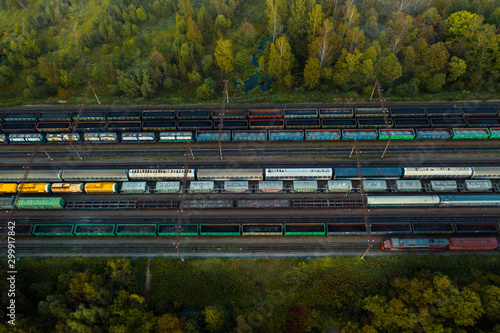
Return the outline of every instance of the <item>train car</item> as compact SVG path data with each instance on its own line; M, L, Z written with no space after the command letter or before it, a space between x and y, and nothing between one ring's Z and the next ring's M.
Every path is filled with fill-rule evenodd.
M402 168L366 168L361 168L361 173L364 179L400 179L402 175ZM334 168L334 179L352 179L354 180L359 179L359 172L358 168Z
M197 179L200 180L263 180L263 174L262 169L197 169L196 171Z
M390 116L394 118L399 117L426 117L426 113L424 108L418 107L409 107L395 108L391 107L390 110Z
M474 179L472 180L465 180L464 187L467 191L472 192L487 192L492 190L493 186L492 182L488 179L482 180Z
M224 119L223 122L220 120L214 120L214 129L218 129L220 125L221 123L223 127L223 128L229 130L233 130L244 129L242 130L248 129L248 120L228 120Z
M417 128L416 131L416 135L415 139L417 140L424 139L429 139L433 140L438 139L451 139L453 135L452 130L453 129L439 129L421 128L423 129Z
M399 223L389 222L391 223L373 223L369 225L370 234L375 235L385 235L406 234L411 234L412 232L411 223L407 222L403 222Z
M6 134L0 134L0 144L4 144L8 143L8 138Z
M53 143L62 142L80 142L81 138L80 134L78 133L47 133L46 138L47 142Z
M38 116L38 120L41 122L71 122L72 120L72 113L70 112L41 112Z
M342 192L346 193L352 191L353 189L352 181L350 180L329 180L327 183L327 192Z
M173 110L144 110L142 113L142 118L144 121L149 120L166 120L175 119L175 113L177 113Z
M74 236L74 224L35 224L32 232L34 236Z
M457 190L457 182L454 180L439 181L431 180L430 182L430 186L433 191L440 192L456 192Z
M500 195L489 194L487 195L440 195L440 207L449 207L472 206L500 206Z
M194 141L194 139L193 132L189 131L175 131L173 132L160 132L159 138L159 142L189 142Z
M316 109L284 109L284 118L287 119L317 119L318 117L318 110Z
M118 192L118 188L117 183L111 182L88 182L90 183L86 183L84 189L87 194L107 194L116 193Z
M37 116L37 112L33 112L29 111L27 112L21 112L5 113L3 116L3 121L6 122L34 122L38 121Z
M487 139L489 138L491 134L488 128L454 128L452 129L453 135L452 139Z
M84 189L84 183L53 183L51 186L51 192L54 193L83 193Z
M65 182L78 181L128 181L127 170L125 169L108 169L110 170L102 169L85 169L81 170L73 169L67 169L62 171L62 178Z
M353 128L353 129L357 127L357 123L355 119L323 119L322 118L321 123L323 129L334 128Z
M184 180L185 169L128 169L128 176L130 180L164 181L165 180ZM187 180L191 181L195 179L195 169L187 169Z
M430 123L429 119L425 118L393 118L394 127L399 128L426 128L430 127Z
M91 122L75 122L75 131L80 132L91 132L98 133L105 132L107 128L106 126L106 122L104 121L93 121Z
M339 129L317 129L315 130L305 130L305 140L308 141L314 141L318 140L333 141L340 140L341 138L341 130Z
M109 131L124 132L130 132L141 131L142 127L142 125L140 121L108 121L107 128Z
M170 130L175 131L176 129L176 122L173 120L169 121L143 121L142 125L142 129L145 131L168 131Z
M223 110L225 111L219 110L214 110L212 111L211 112L211 118L215 120L221 119L223 114L223 117L225 121L227 119L232 120L244 120L247 118L246 111L244 110Z
M280 119L270 119L266 120L262 119L252 119L254 120L250 120L249 128L252 129L283 129L284 127L284 120Z
M200 224L200 236L240 236L240 224Z
M449 249L452 250L494 250L498 248L498 243L497 239L493 237L487 238L451 238L449 241Z
M158 181L160 182L156 182L155 192L158 193L180 193L181 191L181 185L180 181L169 181L163 182L165 181Z
M327 223L327 235L336 236L347 236L366 235L367 233L366 227L364 223Z
M462 111L457 107L427 107L426 109L428 117L444 117L448 118L453 117L459 117L462 115Z
M395 189L399 192L420 192L422 189L422 185L420 181L421 180L396 180Z
M470 178L472 175L472 167L403 167L403 179L430 179L434 178L441 179L451 179L449 178L461 179Z
M242 224L242 236L279 236L283 235L283 224L262 224Z
M472 168L473 172L472 179L500 179L500 167L474 167Z
M12 194L17 193L17 184L15 183L0 183L0 194Z
M249 110L248 111L248 118L251 119L283 119L283 111L280 109L251 109Z
M61 175L62 171L60 170L36 170L31 169L27 175L25 180L35 182L58 182L62 181ZM0 170L0 181L21 182L24 178L27 170Z
M1 127L2 132L5 133L36 133L36 127L37 123L35 122L23 122L21 123L3 123Z
M194 131L199 130L211 130L213 129L213 125L211 120L178 120L177 125L178 130L182 131L186 130L190 130Z
M112 121L123 122L121 121L136 120L141 120L142 111L134 110L124 110L122 111L108 111L107 115L107 119Z
M133 236L137 237L150 236L157 236L156 230L157 226L156 224L116 224L116 236Z
M328 180L332 179L333 172L333 168L287 168L283 169L265 169L265 179L268 180Z
M74 231L75 236L85 236L92 237L101 236L99 237L106 236L115 236L115 224L76 224Z
M467 121L467 127L492 127L496 127L500 126L500 120L497 118L468 118Z
M354 115L354 110L351 108L322 108L320 109L319 110L319 118L352 118Z
M491 134L490 139L499 139L500 137L500 128L496 127L498 128L490 128L490 132Z
M214 181L191 181L189 185L188 192L191 193L213 193L215 190L215 186Z
M288 129L302 129L321 128L321 123L319 119L289 119L285 120L285 127Z
M304 139L304 131L302 130L269 130L269 141L291 141L298 140L303 141Z
M249 191L249 182L247 181L224 181L224 191L230 193L245 193Z
M434 250L439 249L445 250L448 248L449 242L447 239L408 239L396 238L392 238L381 242L381 250L401 250L424 249Z
M378 138L378 134L377 129L343 129L342 132L342 140L377 140Z
M399 196L367 196L367 206L372 207L398 207L419 206L423 206L434 207L439 206L440 202L440 197L435 195L405 196L397 195Z
M477 117L496 117L498 113L495 107L462 107L462 112L464 117L468 117L472 116Z
M81 113L81 115L79 111L73 112L72 116L72 120L75 122L105 122L107 119L107 112L105 111L85 111L85 110Z
M156 141L156 137L154 132L137 132L133 133L122 133L121 138L122 138L122 142L135 142L133 143L140 142L154 142Z
M283 185L283 181L259 181L258 185L258 189L260 192L267 193L273 193L282 192L284 188Z
M429 120L431 125L429 126L438 128L445 127L455 128L460 127L466 127L467 125L467 121L463 118L430 118Z
M362 182L363 186L363 190L366 192L382 192L387 191L387 184L385 180L365 180Z
M299 181L295 180L294 182L293 180L293 192L314 192L318 191L318 185L317 181L313 181L307 180L309 181L302 181L304 180Z
M267 139L267 130L243 130L239 131L235 130L236 131L232 131L232 137L233 141L266 141Z
M101 132L99 133L84 133L84 142L87 143L115 143L119 142L118 136L117 133L113 132Z
M14 209L15 198L1 198L0 196L0 209L5 210L9 210Z
M10 143L15 144L26 144L41 143L45 142L45 138L43 134L37 133L25 133L21 134L11 134L9 135L9 139Z
M18 186L18 192L23 193L50 193L51 185L50 183L23 183Z
M183 223L180 227L176 224L159 224L158 227L158 236L167 236L174 237L178 235L181 236L199 236L198 231L198 225L196 224L185 224Z
M388 108L383 108L385 109L379 108L355 108L355 117L382 117L385 115L389 116L390 113Z
M149 187L148 188L146 181L141 181L143 182L123 182L121 187L120 192L126 194L149 193L151 192L151 191Z
M315 235L326 235L325 224L323 223L286 223L284 227L285 227L285 233L284 231L285 236L294 236Z
M196 131L196 141L207 142L217 142L219 139L219 131ZM230 141L231 139L231 131L227 130L224 130L220 132L220 137L221 141Z
M38 122L37 125L36 130L39 132L44 133L49 132L64 133L71 132L71 123L69 122Z
M358 128L380 128L393 127L393 123L392 119L388 118L387 119L381 118L374 118L364 119L360 118L362 119L357 119L358 124Z
M182 120L186 120L205 119L210 119L211 110L180 110L178 111L177 112L177 119Z
M378 139L381 140L387 140L390 138L396 140L413 140L415 137L415 131L412 129L379 129L379 135Z
M14 206L19 209L63 209L65 205L65 200L61 197L44 197L40 198L36 197L20 197L15 200Z
M454 223L457 235L458 234L498 234L499 229L498 228L497 223L493 222L457 222Z

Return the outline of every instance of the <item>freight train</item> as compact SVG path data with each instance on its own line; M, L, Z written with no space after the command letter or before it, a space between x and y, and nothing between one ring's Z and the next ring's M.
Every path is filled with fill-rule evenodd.
M222 141L231 141L235 142L248 141L330 141L347 140L387 140L389 137L394 140L427 140L456 139L500 139L500 128L415 128L387 129L326 129L282 129L268 130L264 129L258 130L223 130L220 136ZM103 127L101 132L75 133L30 133L0 134L0 144L71 143L149 143L186 142L190 141L205 142L215 142L219 140L219 130L152 132L109 132Z
M261 181L320 180L324 181L333 180L359 180L358 168L269 168L223 169L203 169L187 169L187 180L210 181ZM103 181L155 181L184 180L185 169L86 169L44 170L32 169L26 176L26 181L46 182ZM410 181L416 179L500 179L500 167L496 166L490 167L479 167L466 166L462 167L405 167L383 168L362 167L361 172L363 179L382 179L397 180L401 179ZM17 170L0 170L0 182L21 182L25 176L25 169Z
M180 228L180 236L318 236L341 236L366 235L366 230L364 224L340 223L241 223L235 222L224 224L205 223L197 224L182 224ZM144 223L122 224L104 223L88 224L16 224L16 235L21 236L33 235L38 236L177 236L178 224L160 224ZM384 249L394 250L420 248L431 248L443 249L449 247L448 239L435 241L426 239L422 240L393 238L382 242ZM373 235L408 234L422 234L418 231L413 231L411 225L407 223L409 228L407 232L398 232L397 228L385 228L386 232L372 232L372 226L369 233ZM495 237L488 237L488 249L493 249L499 247ZM491 230L487 234L498 234L498 226ZM459 250L459 244L457 240L452 247ZM451 234L455 232L454 225L450 223L453 232L443 232ZM465 238L471 242L482 238ZM373 230L377 230L377 223L373 225ZM479 249L472 247L470 243L468 249ZM392 241L395 239L399 239L399 243ZM462 241L464 238L453 238ZM478 225L478 231L482 227ZM475 231L469 231L469 235ZM456 234L465 234L459 232Z
M453 250L467 251L472 250L478 251L483 250L494 250L498 248L498 242L496 238L491 237L487 238L460 238L440 239L408 239L392 238L381 242L381 250L414 250L423 249L434 250L439 249L444 250L448 249Z

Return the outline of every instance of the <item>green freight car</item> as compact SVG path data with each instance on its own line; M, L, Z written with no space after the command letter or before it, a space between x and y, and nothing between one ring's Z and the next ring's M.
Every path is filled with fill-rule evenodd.
M77 224L74 230L74 234L77 236L115 236L115 224Z
M33 235L38 236L74 236L73 230L75 225L69 224L35 224L33 231Z
M325 224L321 223L286 223L285 226L285 236L296 236L325 235L326 233L325 228Z
M176 224L162 224L158 225L158 235L161 236L177 236L177 230L178 225ZM198 225L194 224L182 224L180 228L180 236L198 236Z
M65 205L65 200L61 197L47 197L43 198L31 197L22 197L15 200L15 207L19 209L63 209Z
M117 224L116 227L116 235L119 236L156 236L156 224Z
M240 224L202 224L200 227L200 236L240 236Z
M14 207L14 203L15 199L13 198L0 198L0 209L4 210L13 209Z

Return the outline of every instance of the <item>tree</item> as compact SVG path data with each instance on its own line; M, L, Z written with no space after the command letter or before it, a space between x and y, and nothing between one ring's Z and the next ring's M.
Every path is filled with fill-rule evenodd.
M319 61L315 58L309 58L306 63L304 70L304 72L305 86L311 89L313 89L319 84L320 76L320 65Z
M40 58L38 62L38 68L40 72L40 76L45 79L50 83L57 85L60 81L60 71L57 65L53 62L49 60L44 58Z
M442 73L437 73L427 78L423 81L424 88L431 93L435 93L441 90L443 85L446 83L446 75Z
M324 14L323 16L322 8L320 4L316 4L309 13L308 30L309 38L313 43L320 30L324 19Z
M225 40L221 38L217 42L216 48L214 54L216 62L220 69L227 74L233 71L234 58L232 46L231 41L227 39Z
M306 0L293 0L290 10L290 15L288 19L288 29L287 33L294 45L306 34L306 30L308 23L307 17L307 13Z
M464 36L469 30L471 24L477 16L477 14L473 14L467 11L461 11L452 14L447 18L445 22L449 32L456 36Z
M268 17L268 26L270 31L273 35L273 42L275 41L276 37L278 31L281 30L278 24L279 19L278 12L278 8L275 0L266 0L266 13Z
M327 66L332 62L333 58L333 47L330 42L330 37L333 30L333 24L327 19L323 21L323 26L320 32L320 35L315 41L312 52L316 58L319 62L319 68L321 69Z
M483 305L484 311L489 320L493 321L500 322L500 287L492 285L488 285L481 289L480 293L481 297L481 302Z
M196 23L192 18L193 17L188 17L187 20L187 31L186 36L188 41L196 43L201 43L203 39L202 35Z
M382 58L379 62L377 68L377 75L384 84L390 85L402 75L402 67L394 53L392 53L387 56Z
M286 37L279 37L275 42L271 44L268 65L268 70L272 77L278 80L278 82L284 82L284 78L287 74L291 72L292 65L294 60L294 57L291 51L291 48Z
M459 77L466 73L467 66L465 61L459 58L454 56L455 57L452 57L450 62L449 65L449 72L448 81L451 82L456 81L458 77Z
M476 322L476 320L480 318L484 312L479 295L473 291L467 288L466 287L463 291L451 290L450 294L445 298L438 301L437 305L441 315L445 318L452 319L455 324L462 326L473 326Z
M221 330L225 324L226 316L225 310L221 308L216 306L207 306L203 311L203 313L205 318L205 322L207 329L211 332L216 332Z
M183 333L182 326L180 320L175 316L169 313L166 313L159 317L155 328L155 333Z
M216 17L214 24L214 29L218 38L223 38L224 34L228 32L231 26L231 21L221 14Z
M142 6L138 8L137 7L136 14L138 21L143 22L147 20L147 14L143 8L142 9Z

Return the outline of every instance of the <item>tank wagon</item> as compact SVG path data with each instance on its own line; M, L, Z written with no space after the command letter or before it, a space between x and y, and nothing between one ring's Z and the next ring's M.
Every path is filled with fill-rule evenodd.
M433 250L437 249L446 250L446 249L453 250L473 250L477 251L486 250L495 250L498 246L498 242L496 238L490 237L492 238L460 238L440 239L411 239L393 238L386 240L381 243L381 250L413 250L424 249Z

